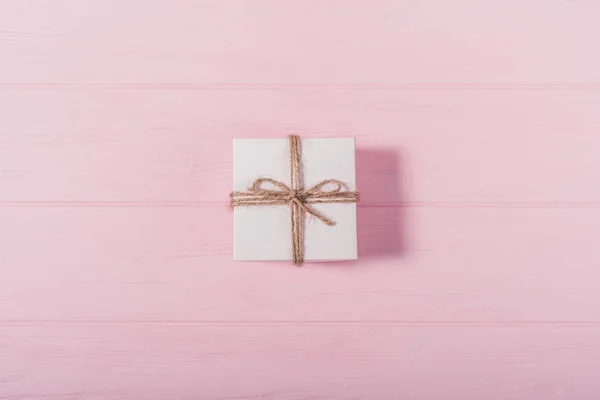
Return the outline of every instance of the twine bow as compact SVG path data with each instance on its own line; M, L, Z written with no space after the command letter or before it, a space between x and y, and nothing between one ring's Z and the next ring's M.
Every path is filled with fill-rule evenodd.
M357 203L359 199L359 191L342 191L344 185L339 180L333 179L324 180L308 189L304 189L301 180L300 149L300 137L291 134L289 138L290 162L290 177L291 187L279 181L269 178L257 178L247 191L235 191L230 194L231 207L244 206L290 205L292 248L292 259L295 264L302 264L304 260L304 248L303 231L305 214L308 213L331 227L336 223L308 205L318 203ZM264 184L270 184L277 189L268 189L263 187ZM330 189L325 188L329 185L334 187Z

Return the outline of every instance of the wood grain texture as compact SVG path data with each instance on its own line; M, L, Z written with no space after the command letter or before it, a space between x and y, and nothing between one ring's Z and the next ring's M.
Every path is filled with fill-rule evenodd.
M0 0L0 400L390 399L593 400L600 396L597 372L600 368L600 253L595 242L600 235L600 46L600 3L581 0L488 1L394 0L145 0ZM226 203L232 180L231 147L233 137L280 137L292 132L308 137L357 137L357 181L363 198L358 210L359 258L358 262L320 263L297 269L285 263L233 263L232 258L232 214Z
M38 86L105 84L129 85L138 83L183 84L197 83L229 87L269 84L286 88L291 85L422 84L501 84L534 85L538 84L599 85L600 45L596 39L600 6L597 1L575 0L548 0L485 2L474 0L456 0L450 4L437 0L414 1L374 0L367 5L362 0L284 0L147 0L142 3L137 0L80 1L76 0L3 0L0 16L2 31L1 52L10 56L4 60L0 80L11 86L22 83Z
M231 324L130 324L0 325L3 344L11 350L0 354L0 361L5 365L2 385L5 399L16 400L47 399L52 400L141 398L149 400L176 399L231 399L300 400L310 398L337 399L375 398L380 399L417 399L444 398L453 393L469 394L469 398L484 398L493 400L547 398L587 399L600 388L595 374L600 365L599 327L511 327L493 326L471 327L439 327L345 324L328 325L272 324L249 325Z

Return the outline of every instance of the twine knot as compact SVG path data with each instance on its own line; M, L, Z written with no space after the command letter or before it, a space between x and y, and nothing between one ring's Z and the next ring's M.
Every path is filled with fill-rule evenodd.
M330 226L336 223L308 205L310 204L323 203L356 203L360 200L358 191L342 191L344 185L341 181L334 179L323 180L309 189L303 189L300 180L300 140L298 136L289 136L291 170L290 175L291 187L279 181L269 178L257 178L246 192L234 192L230 193L232 207L247 206L289 205L291 217L292 245L292 259L295 264L302 264L304 260L303 237L303 227L305 212L311 215ZM271 184L275 189L266 188L264 184ZM326 189L329 184L332 188Z
M293 201L301 201L301 200L298 195L298 192L292 189L291 188L288 199L290 202Z

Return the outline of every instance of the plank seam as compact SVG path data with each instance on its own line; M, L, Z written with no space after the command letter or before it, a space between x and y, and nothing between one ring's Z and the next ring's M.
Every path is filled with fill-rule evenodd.
M9 325L33 325L46 326L51 325L55 326L62 325L104 325L108 324L121 325L153 325L210 326L214 325L245 326L341 326L353 325L380 326L433 327L510 327L543 326L566 327L591 327L600 328L600 321L568 321L552 320L528 321L524 320L506 321L416 321L372 320L335 320L331 321L319 320L276 320L272 321L264 320L249 320L245 321L225 320L130 320L75 319L34 320L0 320L0 328Z
M587 83L446 83L390 83L386 84L382 83L271 83L267 82L255 83L203 83L169 82L157 83L147 82L111 83L89 82L67 83L37 82L0 82L0 89L8 90L15 89L41 90L50 89L66 90L73 89L133 90L188 90L192 91L209 90L273 90L306 89L359 90L476 90L572 90L595 91L600 90L600 83L593 82Z
M224 201L177 201L171 200L157 201L52 201L12 200L0 201L0 207L11 208L162 208L196 208L222 206L228 208L228 203ZM539 201L489 202L452 202L421 201L417 202L364 202L357 205L362 208L556 208L560 209L577 208L600 208L600 201L571 201L567 202Z

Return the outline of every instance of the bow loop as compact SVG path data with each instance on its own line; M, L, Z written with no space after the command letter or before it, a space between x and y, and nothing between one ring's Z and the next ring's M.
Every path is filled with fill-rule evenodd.
M254 181L249 190L256 193L289 193L291 189L283 183L270 178L259 178ZM278 189L277 190L269 189L263 187L264 183L270 184Z
M341 181L334 179L329 179L318 183L305 192L310 193L311 196L320 197L324 195L330 195L340 193L344 185ZM334 187L330 189L323 189L329 185L333 185Z

